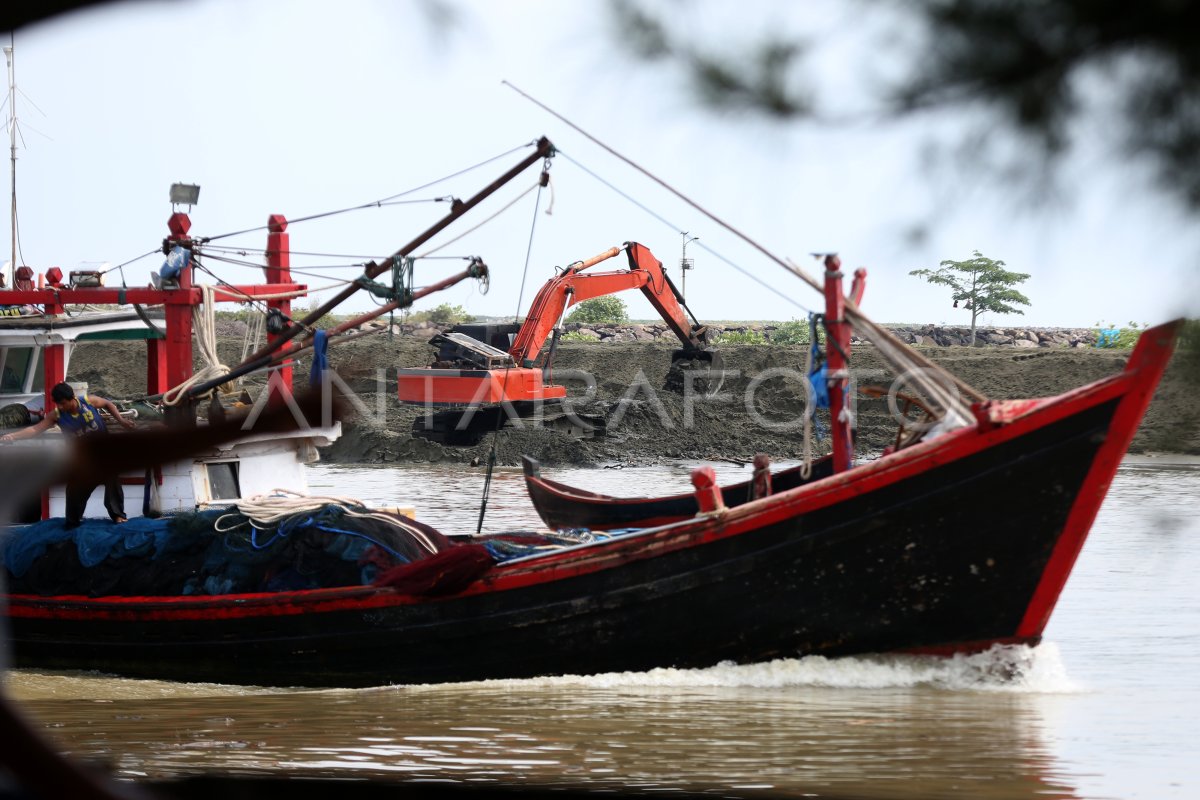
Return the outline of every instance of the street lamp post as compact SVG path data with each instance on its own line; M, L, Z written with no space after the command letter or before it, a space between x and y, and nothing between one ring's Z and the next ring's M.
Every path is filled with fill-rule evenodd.
M686 255L686 250L687 246L690 242L698 240L698 236L689 237L688 232L681 232L682 242L682 248L680 264L681 274L681 294L686 301L686 273L694 268L694 263L692 259L688 259Z

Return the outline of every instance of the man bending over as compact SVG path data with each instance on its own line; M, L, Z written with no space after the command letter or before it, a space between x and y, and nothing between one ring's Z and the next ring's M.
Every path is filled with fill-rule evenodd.
M110 400L94 395L85 395L80 399L68 383L59 383L50 390L55 406L41 421L32 426L0 437L0 442L10 442L37 436L57 423L63 434L74 436L107 434L107 427L99 411L104 410L126 429L134 429L134 423L121 416L119 410ZM65 528L74 528L80 524L89 498L98 483L85 484L67 484L66 492ZM104 482L104 505L111 519L118 523L125 522L124 497L118 474L112 474Z

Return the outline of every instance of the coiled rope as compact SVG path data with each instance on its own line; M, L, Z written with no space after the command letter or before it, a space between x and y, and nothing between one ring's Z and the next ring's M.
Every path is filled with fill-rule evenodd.
M286 536L301 523L316 523L313 517L333 507L341 517L356 519L369 519L388 524L406 533L417 545L431 554L438 552L438 547L426 534L415 526L407 525L402 517L369 509L362 501L355 498L340 496L305 495L288 489L276 488L269 493L257 495L238 501L235 505L237 511L223 514L214 521L213 528L219 533L228 533L248 525L252 529L251 544L256 549L266 549L277 539ZM333 532L365 538L404 561L409 561L406 557L374 539L354 531L327 529ZM256 536L257 531L274 533L265 543L258 543Z

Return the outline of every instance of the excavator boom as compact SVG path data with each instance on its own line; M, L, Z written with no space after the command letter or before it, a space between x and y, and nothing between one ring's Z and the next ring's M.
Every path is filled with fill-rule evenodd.
M458 332L437 335L430 343L439 347L439 356L432 367L399 369L396 377L400 402L424 405L431 410L414 424L414 433L453 444L470 444L503 422L499 413L503 409L515 410L520 417L533 412L545 401L565 398L565 387L548 383L554 347L553 343L542 367L538 363L545 341L560 327L567 308L585 300L639 288L684 345L674 358L703 361L719 371L721 362L707 345L707 330L687 312L683 299L651 251L637 242L626 242L623 248L611 248L589 259L571 264L541 287L507 352ZM584 274L586 270L625 251L629 269ZM470 407L467 412L447 411L431 413L434 406Z
M533 367L543 346L555 328L560 325L563 315L568 308L583 301L632 289L640 289L680 340L685 350L703 351L705 347L705 327L690 324L677 290L649 249L637 242L627 242L622 249L612 248L591 259L571 265L544 285L531 305L530 311L509 352L517 364L524 367ZM629 270L582 274L585 269L618 254L623 248L628 258Z

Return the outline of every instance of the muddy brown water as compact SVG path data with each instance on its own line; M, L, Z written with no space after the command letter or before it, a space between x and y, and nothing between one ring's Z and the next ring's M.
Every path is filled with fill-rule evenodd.
M1039 649L1018 648L953 660L917 658L785 659L765 664L451 685L315 691L137 681L94 675L14 671L7 689L65 753L105 766L126 781L198 774L284 775L478 787L527 786L638 794L705 792L719 797L1054 798L1192 798L1200 795L1195 736L1200 706L1200 606L1194 580L1200 569L1200 462L1132 458L1121 467ZM369 502L412 502L422 518L448 531L474 530L483 473L444 465L412 466L318 466L311 471L312 491L355 496ZM550 476L598 490L632 494L631 485L684 490L689 469L683 464L613 470L557 469ZM501 470L492 486L486 530L537 525L516 470ZM715 464L723 480L747 474L730 463Z

